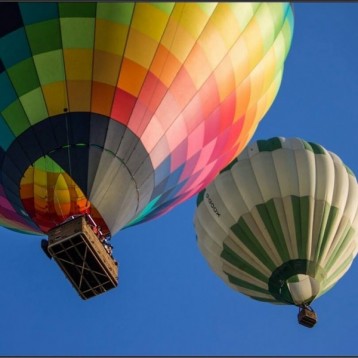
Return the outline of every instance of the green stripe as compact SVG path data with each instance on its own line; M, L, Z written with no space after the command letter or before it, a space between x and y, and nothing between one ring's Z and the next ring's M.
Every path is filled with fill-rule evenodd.
M223 251L222 251L220 256L225 260L237 268L245 272L259 280L267 284L268 280L268 278L262 273L242 258L240 256L224 243L223 244Z
M15 89L19 97L27 93L36 88L40 87L39 79L38 78L36 69L32 58L23 61L14 66L8 70L8 74Z
M97 9L97 18L107 20L122 25L129 26L132 18L133 10L135 6L135 3L123 3L119 2L107 3L98 2Z
M43 156L45 157L41 157L33 163L33 167L40 170L47 172L56 173L63 173L64 171L53 159L47 156Z
M262 219L276 249L279 254L281 259L283 262L287 261L291 259L286 243L280 222L275 205L274 200L272 199L264 204L260 204L256 206L260 215L261 219Z
M24 132L27 128L31 127L26 114L19 100L17 100L14 102L5 109L2 113L3 117L7 123L12 132L17 136Z
M56 20L51 20L33 24L26 27L26 31L28 38L29 43L33 55L39 54L44 52L48 52L60 49L62 49L60 26L59 19L54 19ZM46 34L46 36L43 35Z
M325 201L324 206L323 215L319 233L318 236L316 247L315 256L315 261L318 262L320 261L322 253L324 249L329 234L332 228L332 226L334 222L334 218L336 217L337 213L337 209L333 207L332 207L326 202Z
M337 260L337 259L351 242L355 234L355 230L350 226L348 227L347 227L339 241L340 243L329 256L330 257L325 266L325 268L327 272L332 269L332 268Z
M303 140L301 140L303 144L305 149L311 151L316 154L325 154L327 153L324 148L320 145L312 142L308 142Z
M254 256L262 262L271 272L275 270L276 266L260 243L258 238L256 238L243 218L241 216L237 223L232 226L231 229L238 239L252 252Z
M309 209L309 204L310 198L307 196L301 197L295 196L291 196L291 200L293 211L294 221L295 225L296 243L297 244L298 258L305 259L307 255L308 237L308 227L309 227L308 223L310 214Z
M229 282L235 285L236 286L252 290L258 292L266 294L269 294L268 290L257 286L248 282L238 278L224 271L227 276L228 276Z
M87 3L83 2L63 3L60 2L58 5L60 14L60 17L76 17L81 18L88 17L92 17L92 18L96 16L96 9L97 3Z
M354 258L353 255L349 255L347 259L340 265L332 275L329 275L328 279L324 282L324 290L320 293L322 294L326 292L336 284L337 280L337 279L342 273L343 271L344 273L352 262Z
M282 148L282 144L280 138L276 137L274 137L267 140L259 140L256 142L259 150L259 152L268 151L273 151Z

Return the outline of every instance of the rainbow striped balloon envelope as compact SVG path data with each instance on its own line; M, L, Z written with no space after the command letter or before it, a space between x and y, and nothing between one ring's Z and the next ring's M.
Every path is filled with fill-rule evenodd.
M284 3L156 3L152 2L128 3L15 2L0 4L0 223L10 229L33 234L46 233L71 215L89 213L112 235L123 228L159 216L203 189L246 145L277 94L281 82L284 62L290 47L293 29L293 15L291 5Z

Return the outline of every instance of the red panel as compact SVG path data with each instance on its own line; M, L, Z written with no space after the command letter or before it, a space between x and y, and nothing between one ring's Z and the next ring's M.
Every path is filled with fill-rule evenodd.
M136 102L136 97L118 88L117 87L114 100L111 114L111 118L112 118L125 125L127 125L130 117L131 115Z

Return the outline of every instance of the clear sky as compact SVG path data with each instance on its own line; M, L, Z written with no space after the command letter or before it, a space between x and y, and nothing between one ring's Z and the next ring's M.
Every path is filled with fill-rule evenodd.
M193 224L195 197L158 219L123 231L114 237L115 255L120 263L120 283L118 288L88 301L81 300L56 264L45 256L40 248L40 237L22 235L0 228L0 271L1 275L0 304L0 355L133 355L138 356L157 355L222 355L358 355L356 337L358 329L358 262L354 262L350 270L333 289L313 302L319 321L312 330L297 324L297 308L292 306L278 306L255 301L230 289L213 273L201 255L197 246ZM357 137L358 131L358 3L295 3L295 27L292 46L286 62L283 80L279 93L273 105L261 123L253 139L267 139L274 136L297 137L320 144L334 152L358 175Z

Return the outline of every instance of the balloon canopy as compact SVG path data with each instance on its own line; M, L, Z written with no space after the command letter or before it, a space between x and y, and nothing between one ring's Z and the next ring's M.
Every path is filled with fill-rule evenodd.
M338 156L319 145L296 138L275 138L260 140L248 146L237 159L224 169L210 185L198 195L197 209L194 221L199 248L213 269L230 287L257 300L281 304L308 305L316 298L332 288L348 269L357 253L358 245L358 191L356 178Z
M112 235L123 228L161 215L198 192L225 166L242 151L277 94L282 76L284 62L290 46L293 28L292 7L286 3L195 3L113 2L13 3L0 3L0 225L27 233L46 233L71 215L89 213Z

